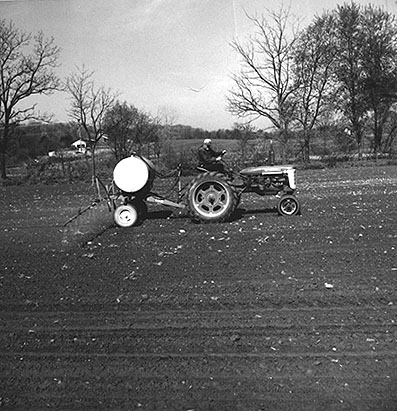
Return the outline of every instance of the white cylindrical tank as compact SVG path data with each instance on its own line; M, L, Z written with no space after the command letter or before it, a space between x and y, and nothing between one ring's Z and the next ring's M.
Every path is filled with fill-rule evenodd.
M113 181L119 189L127 193L140 193L144 194L150 191L154 177L154 170L151 166L150 162L142 157L132 156L119 161L113 170Z

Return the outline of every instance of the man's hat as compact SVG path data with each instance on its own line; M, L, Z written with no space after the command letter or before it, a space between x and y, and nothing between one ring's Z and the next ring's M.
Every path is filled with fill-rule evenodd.
M212 143L212 140L207 138L208 139L205 139L203 143L204 145L208 145Z

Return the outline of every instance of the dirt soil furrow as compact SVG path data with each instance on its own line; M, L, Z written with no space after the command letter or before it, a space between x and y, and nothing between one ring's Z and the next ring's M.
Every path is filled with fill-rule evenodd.
M18 410L208 410L397 411L397 213L397 168L393 166L298 171L298 196L302 203L302 214L291 218L277 216L277 199L245 194L231 222L219 224L193 224L185 212L149 205L148 218L139 226L127 229L116 228L105 202L101 202L64 226L79 210L91 204L94 198L92 189L83 184L71 185L0 187L0 408Z

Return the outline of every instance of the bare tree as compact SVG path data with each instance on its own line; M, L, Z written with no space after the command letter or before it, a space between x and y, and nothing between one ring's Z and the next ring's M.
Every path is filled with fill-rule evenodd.
M157 158L159 158L163 149L165 144L172 138L172 126L174 126L178 117L178 114L176 109L168 105L163 105L158 109L157 114L155 120L158 124L158 137L155 143L155 154Z
M263 118L268 119L279 132L279 140L281 144L283 162L289 138L289 129L294 107L293 95L296 85L293 76L293 50L298 37L298 20L292 17L289 9L282 8L278 11L269 11L268 16L254 17L247 16L253 22L256 32L249 39L245 45L236 40L231 44L241 58L241 69L239 73L233 75L234 87L227 98L228 111L239 117L248 117L252 119Z
M117 161L129 156L132 150L131 145L134 123L138 110L134 107L129 106L126 102L120 103L118 100L106 113L104 120L104 130L108 136L110 145Z
M158 142L158 122L153 117L150 113L139 110L135 125L134 142L138 153L144 154L146 148L146 155L150 158L152 154L156 152L155 148Z
M164 105L158 108L156 119L157 118L160 124L167 126L173 126L176 122L178 117L178 113L176 109L173 107L169 105Z
M31 119L48 120L48 116L36 113L35 109L36 105L22 107L21 103L33 95L48 95L60 89L60 81L54 72L57 65L60 49L54 43L54 38L45 38L43 33L39 32L35 35L25 33L16 27L13 22L0 21L0 164L0 174L3 179L7 178L6 167L6 152L13 127L20 122Z
M69 114L72 120L79 124L84 134L84 137L87 141L91 152L92 174L93 182L97 180L96 159L96 151L97 145L104 134L103 123L107 110L111 108L116 98L116 94L104 87L96 87L93 79L94 71L88 71L84 66L69 76L66 81L66 89L69 93L71 97L71 108Z
M121 103L118 100L106 113L104 120L104 130L108 136L110 144L117 160L130 156L133 151L142 154L144 146L148 147L152 143L156 143L157 139L157 135L158 123L148 114L131 105L126 102Z
M338 63L335 70L338 80L338 92L339 100L337 104L349 122L349 127L357 143L360 157L362 153L362 143L367 110L367 104L365 99L364 78L364 73L362 65L363 49L365 42L362 29L362 18L360 6L353 2L350 4L345 3L343 6L338 6L334 14L335 33L338 51Z
M294 117L303 131L303 145L304 161L308 163L310 154L310 142L313 129L328 109L333 98L335 87L335 78L333 75L337 50L335 46L335 36L332 36L332 17L329 13L315 18L314 22L301 32L295 48L295 63L294 68L295 72L296 84L294 95L295 101L295 110Z
M240 151L242 164L246 161L249 153L249 140L252 139L255 129L250 123L244 124L238 123L234 123L232 133L233 138L237 140L239 149Z
M383 130L391 113L391 107L397 100L397 71L396 67L397 41L397 26L395 16L388 13L382 9L371 6L367 6L363 11L363 21L362 28L366 40L364 46L364 52L362 58L362 68L365 74L364 80L366 101L371 111L370 118L372 124L373 136L373 149L376 154L382 149L383 137Z

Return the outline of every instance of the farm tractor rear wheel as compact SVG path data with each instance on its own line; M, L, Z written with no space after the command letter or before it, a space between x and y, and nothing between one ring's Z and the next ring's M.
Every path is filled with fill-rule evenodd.
M194 221L209 222L222 222L228 220L235 210L238 200L237 194L224 175L216 172L207 172L196 177L192 182L188 191L188 203L191 216Z
M300 204L296 197L292 195L284 195L279 201L277 207L278 213L281 215L292 216L298 214L300 211Z

